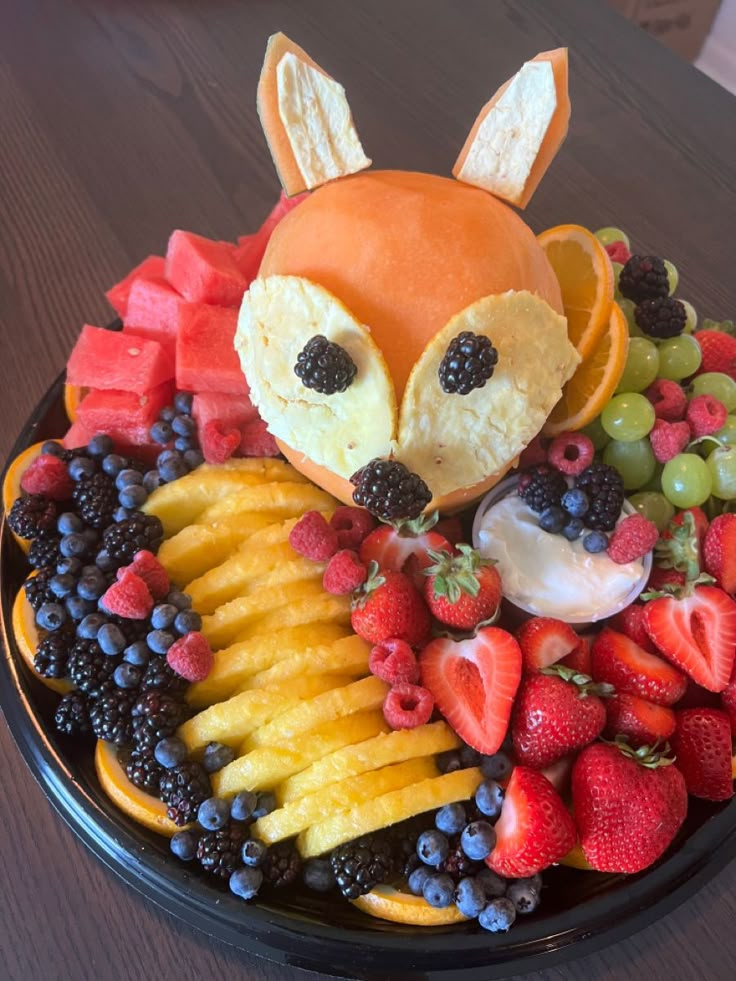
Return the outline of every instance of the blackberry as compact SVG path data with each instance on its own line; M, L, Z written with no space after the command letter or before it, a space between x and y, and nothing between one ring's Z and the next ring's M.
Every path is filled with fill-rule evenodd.
M77 735L85 735L91 731L91 727L89 715L89 706L86 696L77 689L64 695L58 704L54 718L56 729L61 733L72 736Z
M539 464L524 471L519 478L518 489L518 494L522 499L533 511L540 513L549 507L560 506L562 497L568 489L566 481L560 472L547 464Z
M120 629L124 636L128 645L144 639L151 628L147 620L135 620L129 619L116 615L109 615L107 619L112 624L116 625ZM115 577L110 575L108 585L115 581Z
M142 751L152 750L160 740L172 735L184 719L185 710L183 704L171 695L160 691L150 690L138 695L132 710L132 731L136 748Z
M682 302L670 296L644 300L636 306L634 313L636 323L644 334L655 339L665 339L679 336L684 331L687 319L687 312Z
M77 639L72 646L68 658L68 676L77 688L92 698L97 698L109 687L118 659L104 654L95 640Z
M143 549L149 550L155 553L163 540L163 528L158 517L137 512L127 519L111 526L106 529L103 535L103 547L113 561L116 566L126 565L133 561L135 553Z
M498 361L498 352L487 337L464 330L451 341L438 369L439 382L444 392L450 394L456 393L462 396L469 394L472 390L484 387L486 382L491 378Z
M410 471L398 461L376 458L351 476L350 481L356 488L353 494L353 499L356 504L364 507L380 519L388 522L399 519L418 517L431 499L431 492L420 476Z
M97 738L122 746L130 742L132 733L131 724L131 710L136 695L121 689L114 688L106 691L95 700L90 709L90 720L93 732Z
M647 299L662 298L667 297L669 293L669 280L665 264L661 258L654 256L642 256L634 254L628 260L621 271L619 277L619 290L622 295L638 304Z
M167 817L179 826L195 821L200 804L212 795L209 778L202 765L194 761L187 761L165 771L160 779L159 797L167 806Z
M396 870L395 851L390 836L386 834L374 833L359 838L341 845L332 852L330 861L339 889L346 898L352 900L368 892L377 885L387 880Z
M49 581L55 574L54 568L44 568L37 571L36 575L30 577L24 582L23 587L26 597L34 612L38 611L44 603L57 601L55 595L51 590L49 586Z
M75 484L73 496L77 512L82 519L90 526L97 529L106 528L112 520L113 513L118 504L117 493L114 482L109 476L102 472L98 472L89 477L82 478Z
M70 651L75 641L75 635L72 629L65 627L48 634L38 645L34 658L34 669L40 675L47 678L60 679L67 677Z
M124 762L126 774L134 785L148 794L158 797L161 777L165 771L163 767L158 763L151 752L144 752L134 749L128 754Z
M353 381L357 372L357 368L348 352L339 344L329 341L322 335L316 335L309 340L298 356L294 371L306 387L322 394L329 395L345 391Z
M33 494L15 499L7 517L7 522L12 531L21 538L28 540L33 539L41 533L51 531L55 526L57 511L56 505L42 494Z
M437 871L447 873L456 884L463 878L475 875L481 868L485 867L483 862L474 861L467 857L461 846L460 835L451 837L449 851L447 856L439 865Z
M600 463L594 463L588 467L577 477L576 486L587 494L590 505L583 519L585 525L591 529L608 532L613 530L620 515L624 499L624 487L622 477L614 467Z
M149 691L163 692L176 697L182 695L188 686L188 682L171 668L163 657L152 656L146 666L141 681L140 690L144 692Z
M293 884L299 877L302 865L301 857L293 841L285 840L277 843L269 848L260 867L262 871L265 883L275 888L281 888Z
M245 832L236 824L231 823L222 829L203 833L198 840L196 857L205 871L220 878L228 880L232 874L241 864L241 853L242 845L245 839Z
M28 552L28 562L32 568L37 569L48 567L55 567L60 557L59 546L61 539L57 533L45 531L39 534L33 539Z

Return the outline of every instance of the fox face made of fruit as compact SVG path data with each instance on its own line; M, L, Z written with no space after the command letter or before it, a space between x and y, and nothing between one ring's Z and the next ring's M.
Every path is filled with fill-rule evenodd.
M400 462L414 476L410 504L375 509L384 518L413 517L426 507L453 510L478 498L511 467L541 428L580 359L568 339L558 280L531 229L500 198L524 206L566 134L569 112L566 50L542 53L502 87L481 112L453 171L458 180L400 170L357 173L370 165L356 133L342 87L283 35L275 35L269 43L258 91L258 109L284 188L291 195L317 187L275 228L256 278L243 298L235 344L256 405L291 463L342 501L366 503L372 460ZM409 478L397 467L394 479Z

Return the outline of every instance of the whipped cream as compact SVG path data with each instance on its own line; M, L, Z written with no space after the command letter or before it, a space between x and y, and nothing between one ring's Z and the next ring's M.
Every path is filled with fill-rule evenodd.
M584 549L581 538L571 543L561 535L547 533L538 526L539 518L514 491L487 509L477 525L475 546L484 557L495 559L502 583L504 596L512 602L535 614L576 621L594 621L610 615L620 606L633 600L632 591L644 577L644 562L640 560L620 565L613 562L605 552L592 554Z

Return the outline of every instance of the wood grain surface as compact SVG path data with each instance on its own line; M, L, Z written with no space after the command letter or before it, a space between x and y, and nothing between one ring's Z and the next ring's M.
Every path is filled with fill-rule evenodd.
M102 292L147 253L161 251L172 228L181 227L225 239L256 228L279 192L254 108L255 88L267 35L284 29L346 86L364 146L376 165L447 173L480 106L494 89L533 53L567 43L571 49L572 126L569 138L527 212L535 230L568 220L593 227L613 223L628 229L636 246L671 257L682 273L681 292L707 317L736 314L733 237L736 212L736 99L622 20L601 0L361 0L177 0L3 0L0 18L0 458L7 454L24 420L62 366L82 322L105 324L111 317ZM22 763L5 726L0 724L0 891L0 978L19 981L239 978L255 981L285 981L303 973L257 960L195 933L130 890L85 851L48 804ZM528 981L639 981L725 980L736 976L736 867L730 867L681 909L627 941L563 967L527 976Z

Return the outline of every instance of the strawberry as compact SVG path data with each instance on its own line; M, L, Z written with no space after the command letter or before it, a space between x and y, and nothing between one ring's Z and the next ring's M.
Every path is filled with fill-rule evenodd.
M592 676L592 662L591 653L592 637L579 636L578 639L578 647L568 655L560 660L560 664L573 669L578 673Z
M651 745L659 741L663 743L667 741L674 731L676 722L674 710L628 693L620 693L606 701L606 726L603 734L610 739L624 735L633 746Z
M502 595L501 579L491 560L483 559L477 551L464 544L459 544L454 554L447 550L430 550L429 554L434 564L425 569L424 595L431 612L442 623L463 630L469 630L496 616Z
M636 695L660 705L671 705L677 702L685 692L687 681L683 674L656 654L649 653L637 645L632 639L609 628L605 628L594 641L592 648L592 676L595 681L611 684L617 691Z
M652 566L646 589L651 592L656 592L661 590L668 586L684 586L686 582L686 577L684 572L669 568L662 568L656 565Z
M699 585L685 590L680 598L670 595L651 600L645 606L645 626L652 640L663 655L700 685L712 691L722 691L728 683L733 666L736 647L736 602L718 587Z
M656 560L661 569L676 570L684 574L689 579L696 579L702 568L702 543L708 529L708 520L701 508L692 507L679 512L671 521L663 533L655 551ZM652 584L650 579L649 589L661 588Z
M525 622L519 629L516 634L522 653L524 671L529 672L538 671L571 655L581 646L581 640L567 623L551 617L535 617Z
M609 744L597 742L585 748L574 763L572 777L572 804L580 843L586 859L595 870L620 873L635 873L647 868L659 858L670 844L684 821L687 811L687 792L682 774L669 760L654 754L645 746L636 752L624 742Z
M736 338L723 331L713 330L700 330L693 335L701 348L702 360L697 374L709 372L719 372L727 374L736 381Z
M466 743L483 754L492 755L498 751L505 737L513 703L521 677L521 651L513 636L501 628L487 626L480 629L474 637L458 641L445 637L436 638L419 654L421 683L433 694L436 706L451 726Z
M725 711L729 718L733 737L736 739L736 662L731 677L727 686L720 694L721 708Z
M596 686L586 675L578 675L571 669L552 665L539 673L524 676L515 701L511 722L511 730L515 756L518 762L527 766L542 768L587 745L599 736L606 722L606 711L600 695L614 694L611 686Z
M495 847L485 861L492 870L503 877L522 878L534 875L563 858L574 847L576 837L573 819L557 792L547 778L538 771L522 766L516 766L512 772L505 794L500 817L495 825L496 839Z
M644 650L656 654L656 649L649 636L644 625L644 606L640 604L631 604L613 617L609 621L612 628L628 637Z
M736 514L731 513L721 515L715 518L708 529L703 542L703 561L706 572L715 578L719 586L726 592L730 594L736 593Z
M672 747L676 755L676 766L683 775L688 792L695 797L712 801L729 800L734 794L731 757L732 753L731 727L727 713L716 709L692 708L676 712L676 728L672 741Z
M371 644L379 644L391 638L406 641L411 647L420 647L429 639L431 628L429 612L420 594L410 578L398 572L388 572L379 576L376 566L372 563L367 579L353 603L351 621L354 632Z
M403 572L412 577L418 589L422 589L424 582L423 570L432 565L433 561L429 554L429 550L443 550L452 551L452 546L443 535L432 529L432 523L436 518L436 512L429 519L421 518L411 522L403 522L396 526L383 524L368 534L361 543L359 550L360 559L366 566L375 561L381 571Z

